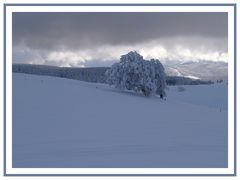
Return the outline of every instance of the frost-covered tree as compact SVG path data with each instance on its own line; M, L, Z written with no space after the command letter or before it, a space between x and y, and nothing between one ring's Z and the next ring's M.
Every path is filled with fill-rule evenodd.
M157 93L162 98L167 95L165 94L166 82L166 76L164 71L164 67L162 65L159 60L155 59L148 60L144 60L142 56L136 52L130 52L127 54L120 57L120 62L113 64L111 68L106 71L106 79L107 83L116 87L116 88L123 89L132 90L143 93L146 97L153 93Z

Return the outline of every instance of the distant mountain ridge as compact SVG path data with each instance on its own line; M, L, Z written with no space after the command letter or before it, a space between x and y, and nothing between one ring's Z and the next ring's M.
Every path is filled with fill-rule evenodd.
M228 77L228 63L223 62L205 61L196 61L198 62L192 61L185 62L179 61L168 61L164 63L165 70L167 75L172 76L177 76L188 77L193 79L210 80L216 81L221 79L222 80L227 81Z
M215 81L220 80L227 81L228 79L228 63L224 62L204 61L191 61L183 62L179 60L173 60L175 61L170 60L172 61L167 61L163 63L167 76L185 77L186 78L204 80L208 80ZM89 71L89 76L96 73L97 76L100 76L101 79L100 82L104 82L103 77L102 77L104 73L109 67L92 67L86 68L70 67L72 68L65 67L61 67L42 65L19 64L13 64L13 72L16 72L31 73L30 67L34 69L35 73L43 73L47 75L55 74L57 73L59 77L64 76L64 71L70 71L69 68L73 74L74 78L79 79L78 75L76 74L80 68L82 74L87 74ZM50 69L50 72L46 72L49 71ZM96 81L99 81L99 77L98 80Z

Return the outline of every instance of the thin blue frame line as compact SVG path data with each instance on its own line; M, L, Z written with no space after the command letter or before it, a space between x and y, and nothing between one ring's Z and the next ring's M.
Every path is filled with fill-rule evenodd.
M237 106L236 102L237 96L237 64L237 32L237 7L235 3L234 8L234 173L236 177L237 175L237 161L236 163L237 155L237 119L237 111L236 113Z
M237 124L236 119L236 69L237 61L236 63L237 54L236 49L237 45L236 41L237 33L236 29L237 9L236 4L4 4L4 176L235 176L237 175L236 170L237 170L236 159L237 152L236 141L237 130L236 127ZM7 174L6 171L6 45L6 35L5 37L6 31L6 7L8 6L233 6L234 8L234 76L235 74L234 83L234 97L235 95L234 104L235 129L234 146L234 173L232 174Z
M13 177L16 176L27 176L25 177L34 176L67 176L87 176L85 177L94 176L99 176L103 177L103 176L107 177L112 176L112 177L117 176L123 176L127 177L127 176L131 177L133 176L137 177L144 176L177 176L186 176L184 177L196 176L215 177L225 176L230 177L235 176L235 174L6 174L5 176Z
M3 18L4 26L3 37L4 35L3 39L4 37L3 46L4 50L3 54L4 62L3 72L4 78L3 82L4 86L4 103L3 101L4 105L4 110L3 114L4 118L3 124L4 130L3 132L4 136L4 148L3 152L4 156L4 176L6 176L6 45L5 47L6 43L6 35L5 37L6 33L6 7L4 4L3 10L4 14Z
M32 4L31 3L21 4L14 3L12 4L9 3L4 5L11 6L232 6L237 5L233 3L229 3L223 4L225 3L220 4L216 4L212 3L208 4L205 3L201 4L202 3L196 4L187 3L185 4L177 4L179 3L173 4L165 4L159 3L149 4L144 3L136 4L132 3L128 4L124 3L119 3L115 4L109 3L103 4L105 3L98 4L100 3L95 3L89 4L91 3L86 4L82 3L64 4L66 3L58 4L49 3L51 4L42 3Z

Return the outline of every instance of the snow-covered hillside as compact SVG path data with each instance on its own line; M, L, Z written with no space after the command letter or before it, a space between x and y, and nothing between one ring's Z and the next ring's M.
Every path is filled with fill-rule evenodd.
M156 97L147 98L131 92L121 92L104 84L90 83L54 77L32 75L13 73L13 167L107 167L131 168L148 167L187 167L196 167L200 168L215 167L227 167L227 84L211 85L185 86L186 91L178 92L176 86L171 87L167 92L168 97L166 101Z
M228 77L228 64L224 62L218 61L217 62L211 61L201 61L203 60L197 61L191 61L183 62L179 60L174 60L176 61L166 61L164 64L165 70L168 76L178 76L187 77L195 79L210 80L217 80L221 79L225 81L227 81Z

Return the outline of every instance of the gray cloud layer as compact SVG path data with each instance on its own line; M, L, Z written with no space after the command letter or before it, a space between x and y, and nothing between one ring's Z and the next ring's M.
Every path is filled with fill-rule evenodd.
M227 53L227 13L145 13L132 13L127 13L13 13L13 50L14 62L26 62L39 63L49 63L54 60L54 64L64 65L65 64L69 65L68 61L76 65L80 62L85 62L99 58L101 59L112 60L125 51L132 50L139 50L149 56L151 51L159 56L154 58L168 58L170 55L176 58L180 57L176 51L183 49L188 56L192 58L193 52L202 54Z

